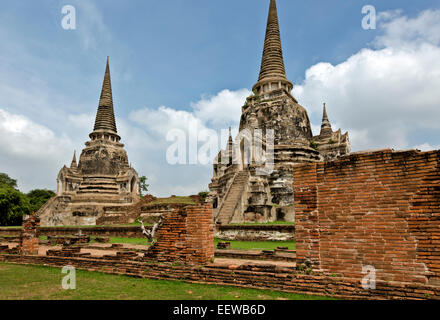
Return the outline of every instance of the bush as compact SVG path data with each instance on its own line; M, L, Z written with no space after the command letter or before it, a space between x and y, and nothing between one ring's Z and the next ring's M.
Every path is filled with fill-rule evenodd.
M22 225L22 216L31 213L32 211L31 205L28 198L23 194L19 191L13 188L9 187L0 187L0 225L4 226L17 225Z
M209 194L209 192L207 191L201 191L203 192L199 192L198 195L199 196L201 197L203 201L206 201L206 199Z
M49 199L55 195L53 191L42 189L36 189L31 191L27 194L24 194L17 189L17 180L10 178L6 173L0 173L0 226L22 225L22 216L33 213L39 210Z
M31 191L26 195L28 198L31 206L31 210L34 212L38 211L51 197L55 196L55 194L53 191L45 189L36 189Z

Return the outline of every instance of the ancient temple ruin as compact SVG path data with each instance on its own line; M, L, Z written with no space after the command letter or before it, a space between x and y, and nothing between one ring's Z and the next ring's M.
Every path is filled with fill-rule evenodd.
M209 201L213 203L215 220L219 223L226 224L234 222L253 221L294 221L293 187L293 165L299 163L317 162L325 160L331 160L351 152L348 133L342 134L340 130L334 132L328 119L325 104L323 114L322 127L319 135L313 136L309 119L306 109L300 105L292 94L293 84L287 78L285 70L277 12L276 0L271 0L270 5L261 67L258 81L253 87L253 93L242 108L242 115L240 121L239 135L234 140L230 134L226 150L221 150L214 164L214 174L210 188ZM261 173L263 165L255 160L256 149L253 141L260 141L263 150L268 152L270 142L273 147L273 170L265 174ZM272 130L273 141L267 140ZM256 133L261 130L261 134Z
M57 178L57 194L44 205L37 213L41 220L41 226L80 225L94 225L103 220L107 220L112 214L126 211L125 208L140 199L140 187L138 174L129 164L128 157L117 131L113 103L109 64L108 57L104 79L93 131L89 134L90 140L85 143L86 147L82 151L78 164L75 153L70 167L64 166L60 171Z

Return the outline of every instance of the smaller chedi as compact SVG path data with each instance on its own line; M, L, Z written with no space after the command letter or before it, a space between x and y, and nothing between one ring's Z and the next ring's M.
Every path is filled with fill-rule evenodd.
M128 157L117 131L113 103L109 65L108 57L100 99L93 131L89 135L90 141L86 142L77 164L75 152L70 167L64 166L60 171L57 178L57 194L46 203L37 213L43 226L82 225L94 225L111 221L111 215L120 215L120 212L125 212L128 206L139 200L140 196L140 186L138 174L129 164Z

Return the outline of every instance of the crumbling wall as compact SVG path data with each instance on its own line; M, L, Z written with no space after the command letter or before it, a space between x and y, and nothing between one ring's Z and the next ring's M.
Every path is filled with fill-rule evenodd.
M440 151L422 152L416 151L394 152L390 150L360 153L344 157L336 161L296 165L294 169L297 255L298 263L311 264L315 269L361 279L366 275L361 272L364 266L373 266L376 270L377 280L439 284L440 280L440 170Z
M40 222L39 218L34 215L29 216L24 216L23 221L22 228L20 236L19 247L20 253L24 255L37 255L39 248L39 234Z
M205 264L211 260L214 256L214 235L212 209L211 205L199 205L195 206L188 206L181 208L175 208L172 212L164 214L164 219L156 234L157 241L151 246L145 256L160 261L188 263L189 264Z

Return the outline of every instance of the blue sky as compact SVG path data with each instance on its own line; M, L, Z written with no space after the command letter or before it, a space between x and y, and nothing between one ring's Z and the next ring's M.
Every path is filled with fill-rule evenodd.
M55 188L56 173L65 164L69 164L74 148L79 153L92 128L104 72L106 56L110 56L110 64L117 122L130 159L139 173L150 177L151 191L157 195L188 194L207 188L211 173L211 166L169 166L165 160L164 128L193 117L203 126L217 130L238 124L243 99L258 78L269 0L205 0L81 1L24 1L3 1L0 16L0 113L0 127L3 141L0 145L0 172L6 172L19 180L19 186L25 190L38 187ZM333 128L351 132L353 150L388 147L409 148L420 146L427 149L439 147L439 114L434 107L440 100L434 84L440 83L440 66L435 62L440 42L435 36L440 24L436 22L440 8L440 1L429 0L407 1L311 1L277 0L286 69L289 78L296 86L292 92L307 109L314 128L319 127L322 102L327 101ZM374 5L380 17L377 30L362 30L363 5ZM66 4L76 7L77 30L64 30L61 26L61 8ZM385 73L379 79L364 67L370 63ZM404 65L394 65L395 60L413 65L414 77L409 78ZM342 90L339 77L348 83ZM326 83L322 78L333 79L335 83ZM217 111L221 121L214 120Z

